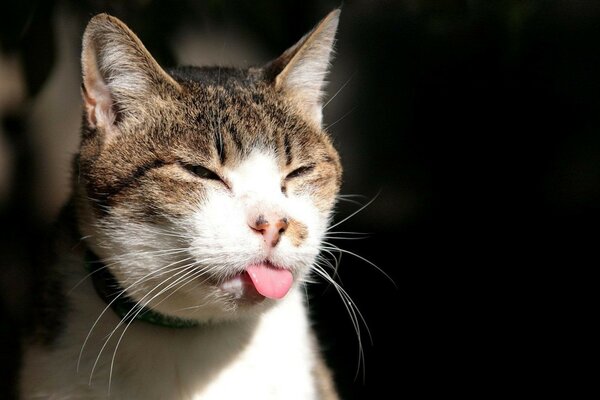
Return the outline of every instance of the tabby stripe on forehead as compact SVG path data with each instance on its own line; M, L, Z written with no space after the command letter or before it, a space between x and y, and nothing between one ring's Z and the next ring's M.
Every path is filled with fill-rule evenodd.
M290 141L289 137L289 133L286 129L284 135L284 148L286 160L286 165L290 165L292 161L292 154Z
M221 164L224 164L226 157L222 134L221 130L217 130L219 131L215 131L215 144L216 148Z
M122 179L114 185L107 187L105 191L98 194L100 203L106 205L110 200L110 198L118 194L122 191L137 184L140 178L141 178L152 169L158 168L164 166L166 162L158 159L140 166L130 175Z
M237 129L233 124L229 124L229 119L226 117L224 117L221 125L226 127L220 132L222 133L216 132L215 135L215 144L220 160L221 164L225 164L226 156L225 145L223 137L223 132L227 132L231 140L240 152L243 148L243 146L239 131Z
M236 127L232 125L228 128L231 137L238 150L241 151L243 148L242 142L240 136L240 134Z

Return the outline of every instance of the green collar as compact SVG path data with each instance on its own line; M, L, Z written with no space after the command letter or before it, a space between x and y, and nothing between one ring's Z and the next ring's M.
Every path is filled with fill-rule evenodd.
M200 322L165 315L155 311L147 307L140 308L137 302L126 295L116 279L102 261L92 252L88 250L85 259L85 263L87 270L91 272L92 280L95 288L100 298L109 305L118 316L125 322L130 322L134 319L140 321L164 327L177 329L184 328L189 328L198 326Z

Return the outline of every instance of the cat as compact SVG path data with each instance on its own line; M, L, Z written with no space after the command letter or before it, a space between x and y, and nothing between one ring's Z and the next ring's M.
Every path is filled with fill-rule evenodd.
M22 399L338 399L333 379L320 351L306 311L304 284L325 272L316 264L341 184L342 168L339 156L322 124L322 101L340 10L334 10L277 59L257 68L195 67L161 68L134 33L119 19L102 13L92 18L84 31L81 56L83 111L80 149L73 162L72 195L58 219L53 250L54 257L41 300L38 327L26 345L18 386Z

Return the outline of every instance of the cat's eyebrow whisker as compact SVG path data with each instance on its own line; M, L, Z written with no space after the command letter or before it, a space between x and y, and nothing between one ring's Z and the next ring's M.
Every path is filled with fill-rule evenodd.
M346 81L335 93L335 94L331 96L327 102L322 106L322 109L325 109L330 102L335 99L338 94L340 94L340 93L353 78L355 74L355 71Z
M327 228L327 231L329 231L337 226L338 226L354 216L363 210L370 205L377 199L381 192L377 192L374 197L364 205L357 210L352 213L351 214L340 221L332 225Z
M355 111L357 107L355 106L353 107L341 117L332 123L326 126L325 129L329 129L335 125L340 122L348 116L353 112Z
M364 204L359 201L354 199L359 199L363 200L368 199L367 196L354 194L347 194L343 195L338 195L336 196L336 200L353 204L359 206L359 207L363 205Z

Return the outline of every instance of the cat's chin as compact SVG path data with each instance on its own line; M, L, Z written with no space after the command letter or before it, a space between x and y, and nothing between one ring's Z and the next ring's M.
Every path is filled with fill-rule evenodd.
M264 301L266 297L260 294L256 289L248 273L245 270L244 272L233 276L221 282L218 286L220 290L232 296L237 301L245 303L255 304Z

